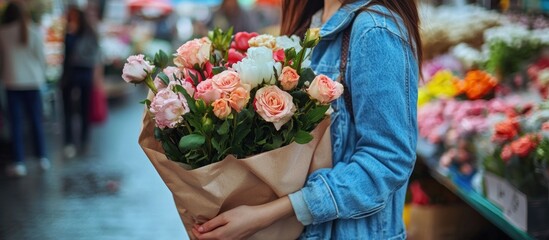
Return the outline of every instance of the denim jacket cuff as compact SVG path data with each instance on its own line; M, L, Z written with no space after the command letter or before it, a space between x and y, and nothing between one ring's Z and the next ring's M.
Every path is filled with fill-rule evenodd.
M301 190L303 197L313 217L313 224L317 224L333 220L339 218L339 212L335 198L329 186L324 178L320 173L317 176L310 179L306 186Z
M303 197L302 191L298 191L296 192L288 195L294 211L299 222L300 222L305 226L310 224L314 221L313 220L312 216L309 210Z

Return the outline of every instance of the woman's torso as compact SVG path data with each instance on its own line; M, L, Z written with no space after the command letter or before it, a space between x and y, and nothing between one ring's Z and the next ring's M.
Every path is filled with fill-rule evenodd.
M0 26L0 53L3 54L2 61L3 68L1 77L5 85L8 90L38 90L45 81L45 69L44 50L39 28L31 24L28 30L28 44L21 44L19 39L20 31L20 26L18 22Z
M357 46L352 43L357 36L374 28L381 28L394 34L406 41L408 37L398 27L392 18L369 12L359 12L358 7L365 5L369 1L358 1L341 10L335 21L331 19L322 27L321 34L323 38L313 52L311 65L316 72L326 75L336 80L340 73L339 69L341 50L342 34L347 25L354 19L354 12L361 14L354 20L351 36L351 47L349 54L353 53L369 46ZM355 219L340 219L316 225L308 225L301 238L306 239L405 239L406 235L401 218L406 190L406 186L403 186L394 193L382 210L372 215L367 216L359 216ZM355 151L358 142L357 129L365 126L360 124L360 119L353 119L345 105L344 97L340 97L331 105L334 110L332 114L331 134L334 166L339 162L348 162ZM407 71L403 68L387 69L355 69L352 62L348 62L345 81L349 87L349 81L353 81L350 73L354 71ZM417 64L413 54L407 54L412 57L406 58L405 64L411 69L417 68ZM405 79L406 82L417 83L417 70L415 74L407 75L410 79ZM375 5L375 8L383 12L389 12L384 8ZM387 41L381 37L371 39L371 41ZM345 89L345 91L363 91L363 89ZM348 14L341 14L341 11L347 11ZM378 124L391 124L385 122L381 122ZM415 90L412 85L410 91ZM367 56L375 59L376 56Z

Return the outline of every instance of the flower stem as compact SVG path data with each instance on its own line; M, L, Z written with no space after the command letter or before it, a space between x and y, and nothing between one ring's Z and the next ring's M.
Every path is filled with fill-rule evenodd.
M296 63L294 64L296 64L295 68L297 73L300 74L301 74L301 67L304 57L307 47L306 49L304 46L298 54L298 57Z
M151 75L148 75L145 79L145 83L154 94L156 95L157 91L156 87L155 86L152 78Z

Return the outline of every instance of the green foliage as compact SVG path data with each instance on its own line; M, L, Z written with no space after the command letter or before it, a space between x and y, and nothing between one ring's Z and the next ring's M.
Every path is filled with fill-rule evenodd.
M170 59L166 53L164 51L160 50L159 51L159 52L155 54L154 59L154 61L153 61L156 68L161 69L166 68Z
M502 41L496 41L489 44L490 54L485 67L490 72L504 78L518 72L524 67L521 65L530 60L539 54L543 46L536 42L525 41L520 47L514 46L510 46L506 43Z

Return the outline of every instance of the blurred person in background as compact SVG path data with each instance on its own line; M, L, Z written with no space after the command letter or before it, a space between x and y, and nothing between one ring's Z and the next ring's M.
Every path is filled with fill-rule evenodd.
M75 128L73 124L74 112L74 103L78 104L80 123L80 152L85 153L89 147L90 117L89 118L91 99L91 94L93 87L94 70L99 62L100 50L98 36L86 15L82 10L75 6L69 6L66 14L65 55L63 66L63 71L60 82L62 92L64 115L64 153L67 158L71 158L76 156L77 152L74 136L74 132ZM79 97L76 102L73 98L75 92L79 92Z
M42 119L43 113L40 89L45 82L45 61L43 43L39 28L31 21L29 13L22 2L11 1L6 8L0 23L0 53L2 53L2 80L5 86L7 98L7 104L13 147L14 162L7 167L8 176L26 176L27 170L24 162L25 154L25 145L23 127L24 122L23 111L27 113L32 127L33 139L42 170L49 169L50 163L46 156L46 150L43 123Z
M253 32L258 31L261 26L259 26L257 17L254 13L243 8L239 5L238 0L223 0L218 10L212 14L212 18L208 24L208 29L212 29L215 27L219 27L224 30L228 29L230 26L234 27L234 32Z

